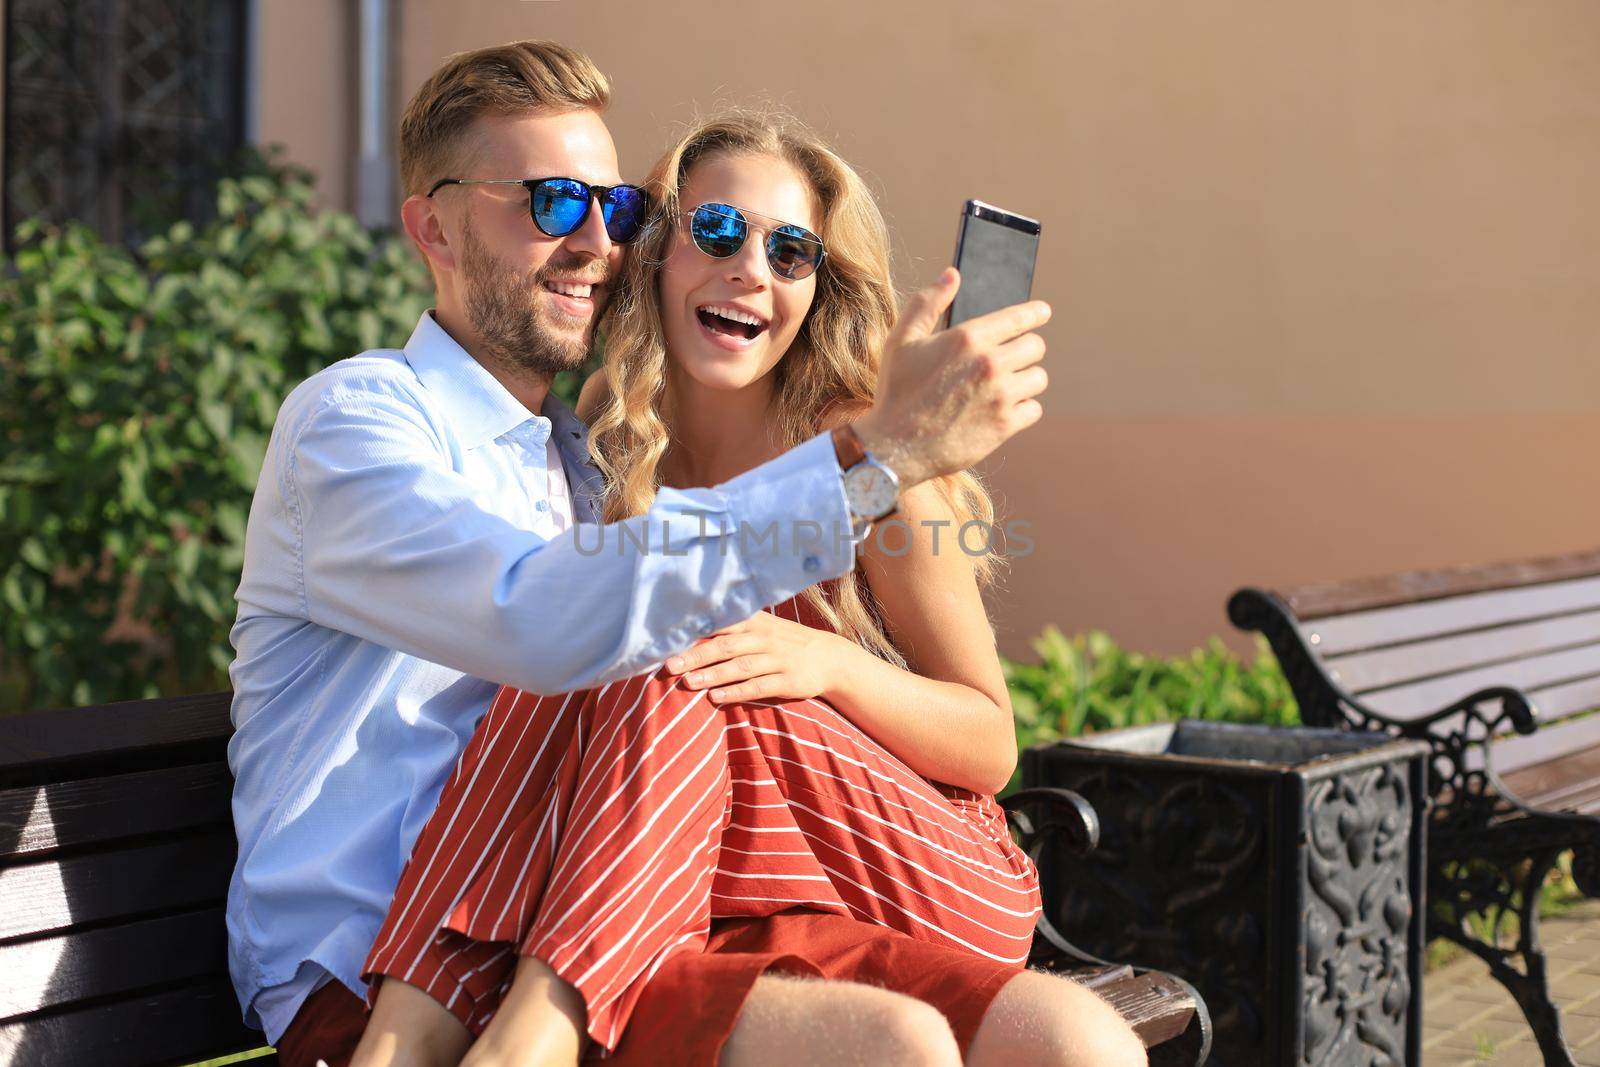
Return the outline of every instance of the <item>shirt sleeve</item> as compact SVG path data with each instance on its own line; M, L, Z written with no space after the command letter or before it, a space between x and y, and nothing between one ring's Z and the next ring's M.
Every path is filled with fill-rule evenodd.
M396 396L362 394L357 403L325 395L289 441L283 491L300 535L301 599L308 620L488 680L539 693L565 692L637 674L717 629L853 568L854 546L838 462L826 433L712 490L661 490L649 513L610 525L579 524L548 540L491 512L478 489L449 462L438 435L414 403Z

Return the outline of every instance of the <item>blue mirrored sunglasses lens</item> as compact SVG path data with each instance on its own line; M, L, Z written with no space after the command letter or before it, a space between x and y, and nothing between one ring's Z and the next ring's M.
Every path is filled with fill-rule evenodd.
M769 262L774 272L792 280L798 280L810 275L819 264L822 256L822 243L813 235L799 226L784 225L775 228L768 237L767 248Z
M607 192L603 212L608 234L613 242L626 243L636 237L644 221L647 211L647 200L642 190L631 186L618 186Z
M746 238L746 226L742 214L728 205L708 204L697 208L691 219L691 234L697 246L708 255L718 258L728 258L737 253Z
M584 219L589 204L590 190L583 184L571 179L551 179L539 183L534 189L532 196L532 209L535 220L545 233L552 236L564 236L575 231Z

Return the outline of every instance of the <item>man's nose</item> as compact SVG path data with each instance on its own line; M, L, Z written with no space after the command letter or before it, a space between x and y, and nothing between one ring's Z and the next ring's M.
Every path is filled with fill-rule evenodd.
M606 229L603 209L598 196L592 198L589 211L580 227L564 239L569 250L602 259L610 258L614 245Z

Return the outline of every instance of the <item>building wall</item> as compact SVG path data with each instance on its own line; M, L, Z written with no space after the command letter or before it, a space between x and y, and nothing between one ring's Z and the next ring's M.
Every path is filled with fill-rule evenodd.
M950 258L960 201L974 195L1045 221L1035 293L1052 301L1047 416L986 468L1005 514L1033 522L1038 545L995 598L1006 651L1020 653L1040 626L1103 627L1134 646L1177 651L1227 628L1222 603L1239 583L1286 583L1570 550L1600 542L1600 497L1591 474L1600 444L1600 135L1600 7L1591 0L1430 0L1310 5L1238 0L1193 5L1149 0L1009 0L983 9L950 0L818 0L802 5L588 4L565 0L398 0L401 102L450 52L525 36L553 37L587 50L614 79L613 126L627 175L641 175L691 110L764 99L785 105L816 125L870 178L895 231L898 280L907 289L928 282ZM329 202L348 206L352 144L350 5L274 0L261 11L261 131L320 172Z

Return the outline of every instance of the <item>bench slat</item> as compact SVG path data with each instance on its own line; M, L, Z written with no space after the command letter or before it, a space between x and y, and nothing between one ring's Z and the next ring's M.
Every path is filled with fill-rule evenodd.
M264 1036L243 1026L236 996L227 981L210 981L192 986L182 986L157 994L0 1023L0 1063L22 1065L93 1065L97 1067L148 1067L159 1064L181 1064L265 1046ZM249 1060L251 1067L272 1060Z
M1530 560L1415 571L1385 576L1314 584L1289 589L1280 594L1301 621L1500 589L1556 582L1600 574L1600 549Z
M1455 634L1490 627L1600 609L1600 577L1489 592L1301 622L1309 642L1324 658L1352 651Z
M1600 716L1588 717L1543 725L1532 735L1515 735L1496 742L1493 747L1493 761L1496 771L1502 776L1536 764L1544 763L1587 747L1600 744Z
M99 706L27 713L0 718L0 786L17 786L65 780L67 765L112 761L120 771L141 769L165 749L224 746L231 733L231 694L226 692L187 697L125 702Z
M0 860L63 848L107 842L136 835L193 829L212 824L231 824L231 777L224 763L211 763L59 783L0 790Z
M1509 790L1525 803L1554 810L1590 813L1600 809L1600 749L1592 748L1569 753L1552 760L1527 766L1502 776Z
M155 911L196 906L225 899L237 848L230 828L217 832L206 832L184 840L56 860L46 860L0 867L0 898L6 905L0 912L0 939L61 931L73 925L122 918Z
M1361 701L1381 713L1400 720L1408 720L1432 713L1482 688L1499 685L1534 691L1593 677L1600 668L1600 646L1589 646L1461 672L1430 680L1362 694Z
M227 941L223 908L213 907L195 912L0 946L0 1020L94 998L127 995L178 982L227 978Z
M1180 1036L1195 1013L1189 993L1163 974L1148 972L1097 989L1098 993L1127 1021L1148 1049Z
M1600 670L1600 610L1386 648L1381 650L1323 657L1331 679L1355 695L1372 690L1586 645L1595 645L1596 670Z

